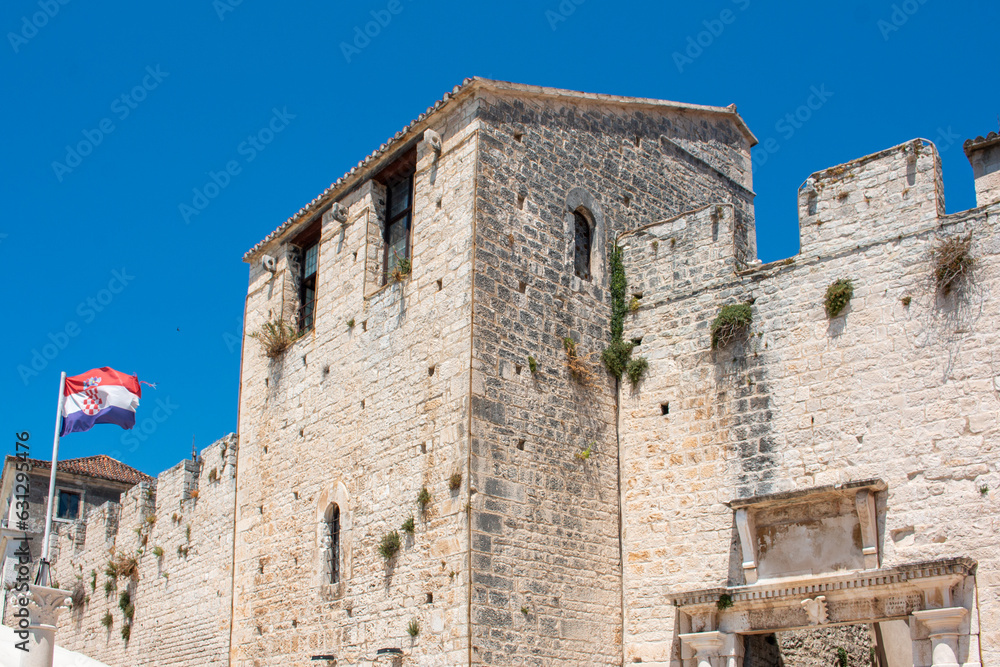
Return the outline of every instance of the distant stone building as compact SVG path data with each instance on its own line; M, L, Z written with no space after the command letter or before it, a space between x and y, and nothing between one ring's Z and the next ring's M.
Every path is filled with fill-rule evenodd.
M51 461L32 459L21 461L12 456L6 456L0 476L0 516L4 517L0 531L0 553L3 559L3 585L8 589L15 581L14 568L18 560L14 553L25 534L29 537L28 544L35 558L40 557L51 472ZM54 525L65 533L83 540L84 521L89 512L107 502L117 502L121 494L136 484L152 480L149 476L108 456L99 455L58 461L53 512ZM18 500L27 501L30 512L26 531L21 529L16 517ZM2 617L6 618L6 596L4 596L4 612Z
M756 258L750 148L757 142L735 109L581 93L470 78L250 250L239 412L239 448L231 436L160 478L155 490L126 493L135 540L119 529L114 548L140 556L132 634L127 641L97 625L108 601L59 634L68 645L112 664L349 665L670 665L675 667L874 664L884 667L993 664L1000 660L1000 512L997 508L1000 383L998 176L1000 145L994 135L965 143L977 182L977 209L945 214L939 155L920 139L814 174L799 191L801 253L764 266ZM89 544L69 559L85 577L99 560ZM183 637L197 643L199 654L182 653Z

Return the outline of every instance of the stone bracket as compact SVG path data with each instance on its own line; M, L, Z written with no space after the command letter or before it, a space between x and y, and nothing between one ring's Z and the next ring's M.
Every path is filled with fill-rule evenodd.
M756 532L752 516L746 508L741 508L735 511L735 518L741 544L742 566L746 583L753 584L758 581L755 536Z
M877 569L880 565L880 556L878 546L877 516L875 502L875 494L871 488L865 488L858 491L855 495L855 502L861 530L862 544L862 552L866 569Z

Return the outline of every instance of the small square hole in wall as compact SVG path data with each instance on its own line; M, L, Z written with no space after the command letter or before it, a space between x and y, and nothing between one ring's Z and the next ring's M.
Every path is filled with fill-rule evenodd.
M263 515L263 505L260 505L259 508L259 514Z
M263 451L265 454L268 453L268 446L264 444Z
M668 415L669 413L669 402L661 404L660 409L661 407L661 415Z
M523 195L518 195L517 200L517 205L519 210L523 210L525 202L526 197Z
M441 209L443 205L443 198L439 196L436 200L436 207L437 209Z
M523 133L519 132L515 132L517 133L514 133L514 140L520 143L523 142Z
M363 398L360 403L361 409L364 409L365 407L365 401Z
M641 136L637 133L634 137L634 144L637 148L641 146Z
M352 254L353 256L353 261L357 261L358 251L354 251Z
M426 603L429 604L433 603L433 593L428 592L427 594L426 592Z
M517 449L523 451L525 447L525 438L521 438L517 440Z
M518 376L519 375L521 374L522 366L519 364L515 364L515 372Z
M367 321L363 321L362 324L362 331L365 332L367 331Z
M518 287L518 291L523 294L526 292L526 286L527 288L526 282L522 281L519 281Z
M443 288L443 279L439 279L436 281L437 291L441 291Z
M631 197L627 195L626 194L623 198L623 203L626 208L630 207L631 201Z
M425 443L420 443L420 449L422 454L426 454L427 452L427 444Z
M300 429L299 431L299 435L300 437L304 437L304 429Z
M265 378L264 381L265 387L268 387L269 385L269 378Z
M643 337L636 337L631 339L631 343L632 342L634 346L638 346L642 345Z
M435 364L430 366L428 368L428 374L429 376L433 376L435 372L436 368Z
M293 496L295 500L297 500L299 499L299 495L297 491L293 491Z

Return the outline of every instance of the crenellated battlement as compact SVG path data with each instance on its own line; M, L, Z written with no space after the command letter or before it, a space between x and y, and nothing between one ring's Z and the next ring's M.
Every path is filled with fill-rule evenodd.
M231 434L202 449L196 458L188 459L159 474L154 483L142 482L123 493L119 503L108 502L91 511L83 521L57 525L53 558L53 577L62 587L72 591L81 603L64 617L60 630L60 644L111 664L225 664L228 660L228 622L232 590L231 568L234 515L237 435ZM105 572L114 558L134 558L138 568L134 578L116 578ZM133 608L131 621L119 604L126 591ZM122 628L130 625L129 641L123 640ZM103 624L110 615L110 628Z

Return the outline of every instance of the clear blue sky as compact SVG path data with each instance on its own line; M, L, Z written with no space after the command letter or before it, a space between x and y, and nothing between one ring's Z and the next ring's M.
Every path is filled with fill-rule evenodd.
M960 141L998 129L995 26L1000 25L1000 6L993 0L849 0L827 3L766 3L762 0L712 0L704 2L614 2L595 0L483 3L421 0L273 3L256 0L184 0L169 3L8 0L0 7L3 165L0 251L6 271L0 420L11 452L14 432L30 431L33 457L50 456L58 373L78 374L104 364L159 384L145 391L138 421L153 420L157 399L167 404L141 441L110 425L62 439L64 458L106 452L153 475L189 455L193 435L200 448L236 428L241 321L248 270L240 260L245 251L465 77L473 75L571 89L718 105L735 103L755 134L778 148L755 169L759 254L766 262L797 253L796 188L811 172L918 137L934 140L942 151L949 212L974 206L972 175ZM232 160L240 171L187 223L178 209ZM259 150L243 142L269 124L275 109L288 114L270 143ZM387 24L357 52L342 48L374 17ZM780 123L809 101L813 86L825 93L805 122ZM52 360L34 359L41 371L24 379L22 370L49 344L65 343ZM67 147L83 143L80 155L67 155Z

